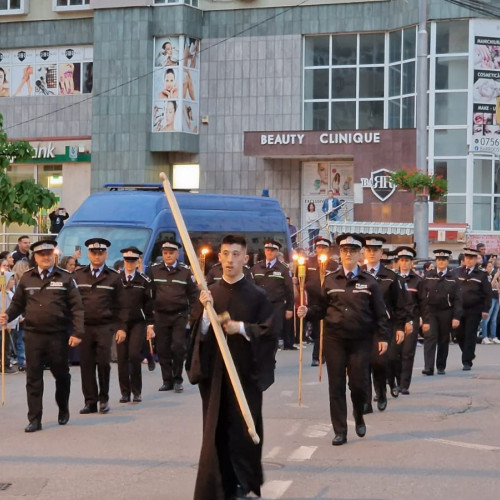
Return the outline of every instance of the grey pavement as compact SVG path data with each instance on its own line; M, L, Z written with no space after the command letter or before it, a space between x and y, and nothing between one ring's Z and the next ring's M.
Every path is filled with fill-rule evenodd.
M500 346L477 346L477 359L471 372L462 372L458 346L452 344L446 376L423 377L422 347L418 348L410 395L390 398L387 410L366 416L367 434L362 440L355 435L351 415L348 444L338 447L331 447L332 432L329 417L327 378L326 369L320 384L317 368L310 367L311 348L304 349L302 407L297 404L298 380L298 352L286 351L277 353L276 383L264 394L264 467L266 478L262 498L273 499L453 499L480 498L486 500L500 498ZM79 367L72 367L71 419L67 426L58 426L52 375L45 371L45 385L43 431L26 435L26 403L23 374L6 375L5 405L0 408L0 499L78 500L83 499L131 500L148 499L188 500L192 498L201 439L201 404L197 388L186 382L184 394L157 392L161 382L159 367L152 373L143 366L143 402L139 404L120 404L116 368L113 364L110 414L81 416L78 412L82 405Z

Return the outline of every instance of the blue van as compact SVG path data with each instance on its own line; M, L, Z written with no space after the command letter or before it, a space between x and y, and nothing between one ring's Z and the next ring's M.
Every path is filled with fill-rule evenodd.
M100 237L108 239L112 244L108 251L107 265L111 266L123 257L119 250L133 244L144 252L143 260L146 267L161 259L161 242L168 238L181 240L161 184L153 184L130 186L119 184L106 184L107 191L90 195L67 221L57 238L59 248L63 255L72 255L77 247L83 248L79 264L88 264L88 257L83 243L89 238ZM208 248L209 252L206 256L206 271L216 262L221 238L227 234L240 234L246 236L251 264L262 257L264 239L271 237L281 243L285 260L289 260L292 248L286 218L277 199L266 197L176 192L176 198L196 252L199 256L202 248Z

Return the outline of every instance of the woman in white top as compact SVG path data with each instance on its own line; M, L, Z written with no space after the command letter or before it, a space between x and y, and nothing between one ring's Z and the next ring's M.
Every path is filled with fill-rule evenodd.
M321 214L316 213L316 208L314 203L310 202L307 207L307 210L305 220L306 227L308 228L309 244L309 251L312 252L313 248L314 239L319 235L320 230L319 223L317 219Z

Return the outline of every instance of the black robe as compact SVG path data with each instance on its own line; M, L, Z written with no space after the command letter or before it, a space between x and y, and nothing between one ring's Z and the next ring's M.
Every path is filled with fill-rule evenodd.
M214 307L217 313L229 312L232 320L244 322L245 330L250 341L240 334L227 335L228 345L261 442L257 446L252 441L242 416L213 331L211 326L205 336L201 332L201 321L197 322L193 329L186 367L191 383L198 383L203 405L203 439L194 496L195 500L221 500L235 495L238 484L245 493L252 491L260 497L260 488L264 481L261 462L263 435L262 412L262 393L274 382L275 352L276 339L272 326L272 306L262 289L243 278L233 285L221 280L210 287L214 300Z

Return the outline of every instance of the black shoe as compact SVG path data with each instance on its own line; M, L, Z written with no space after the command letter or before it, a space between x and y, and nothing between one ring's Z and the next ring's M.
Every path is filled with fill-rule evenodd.
M9 366L7 367L5 367L4 372L6 374L11 374L18 373L18 370L15 369ZM1 372L1 368L0 370Z
M314 367L319 366L319 360L317 360L313 359L311 363L311 367L312 366Z
M135 403L139 403L142 402L142 398L141 394L134 394L133 398L133 402Z
M373 408L371 404L367 403L366 402L363 406L363 415L364 415L368 414L373 413Z
M80 411L79 413L82 414L86 414L97 413L97 405L95 404L86 404Z
M19 367L18 365L18 371L21 372L25 372L26 370L25 366L20 365Z
M284 350L298 350L298 348L292 345L293 346L285 347Z
M122 396L119 401L121 403L129 403L130 401L130 395L122 395Z
M380 396L379 400L377 402L377 407L379 411L384 411L387 407L387 400L386 396Z
M346 433L337 433L339 434L335 434L334 439L333 437L332 444L333 446L337 446L345 444L347 441Z
M183 391L183 387L182 383L175 383L174 386L174 392L177 393L182 393Z
M148 370L150 371L154 371L156 366L154 359L152 359L148 361Z
M438 375L445 375L445 373L446 373L444 369L438 369L437 372Z
M399 390L398 386L393 386L395 387L391 387L390 391L391 395L393 398L397 398L399 395Z
M63 409L65 410L60 409L58 415L58 424L61 425L65 425L68 423L70 416L69 409Z
M363 416L361 415L358 417L355 411L353 414L355 422L355 428L356 434L360 437L364 437L366 434L366 424L365 424Z
M107 402L100 402L99 405L99 412L103 414L106 413L108 413L110 410L110 408Z
M37 421L33 421L28 424L25 429L25 432L30 433L42 430L42 427L41 422Z
M424 369L423 371L422 369L422 374L425 375L429 376L433 376L434 374L433 370L429 369Z
M403 388L399 390L399 393L405 395L409 395L410 393L409 389Z
M472 365L468 363L464 363L463 366L463 371L470 371L472 367Z
M173 384L170 382L166 382L168 383L165 383L157 390L162 391L171 391L173 388Z

